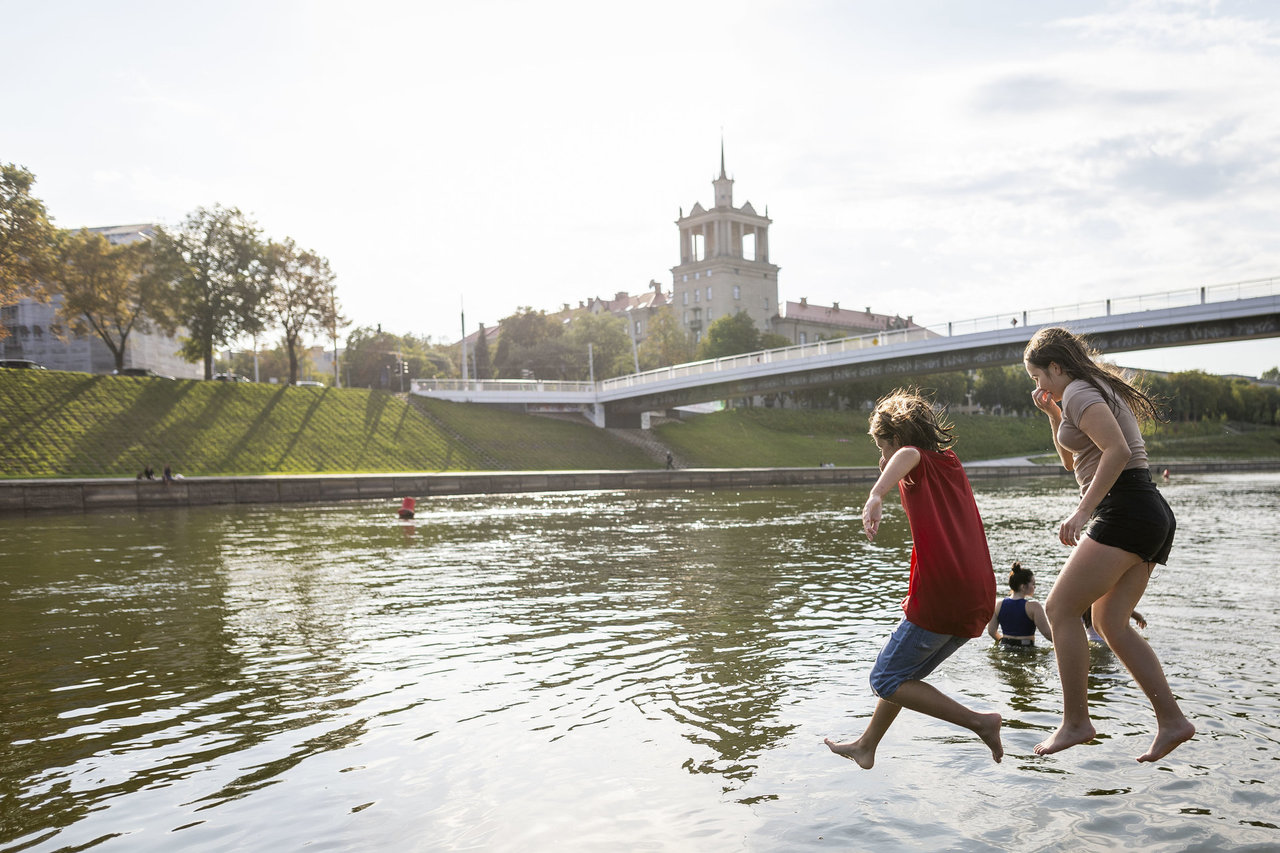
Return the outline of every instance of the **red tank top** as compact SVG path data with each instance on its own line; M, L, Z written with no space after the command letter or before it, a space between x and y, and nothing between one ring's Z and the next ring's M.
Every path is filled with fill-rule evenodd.
M983 524L968 480L956 455L950 450L935 452L920 449L921 461L898 485L913 537L908 593L902 604L907 620L929 631L971 638L981 635L991 617L996 591L993 569Z

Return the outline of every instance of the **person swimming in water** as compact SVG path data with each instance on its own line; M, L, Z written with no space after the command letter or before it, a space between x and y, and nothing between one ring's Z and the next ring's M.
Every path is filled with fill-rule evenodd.
M1020 562L1014 561L1007 581L1012 595L996 600L994 612L987 626L987 631L992 638L1007 646L1020 647L1032 647L1035 643L1036 629L1048 640L1052 641L1050 626L1041 604L1030 599L1035 590L1035 574L1021 566Z

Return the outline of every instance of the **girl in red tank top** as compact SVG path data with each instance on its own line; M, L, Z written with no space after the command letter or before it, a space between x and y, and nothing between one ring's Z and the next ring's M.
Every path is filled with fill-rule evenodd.
M879 698L867 728L857 740L840 744L826 738L828 748L868 769L873 765L878 744L903 706L968 729L981 737L998 763L1003 756L1000 714L976 712L950 698L922 680L967 640L980 635L989 621L995 593L994 575L984 529L969 483L957 457L948 447L953 441L951 425L939 420L928 400L915 390L898 390L880 400L870 418L870 433L881 453L881 474L862 509L863 528L870 540L878 533L884 496L896 485L909 521L913 541L907 595L902 604L905 616L879 655L871 674L871 686Z

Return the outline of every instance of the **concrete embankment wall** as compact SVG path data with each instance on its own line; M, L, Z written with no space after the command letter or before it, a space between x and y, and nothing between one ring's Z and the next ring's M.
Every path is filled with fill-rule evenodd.
M399 500L406 496L422 499L435 496L588 490L667 490L799 485L870 484L880 473L873 467L839 468L680 469L668 470L434 473L183 478L171 483L118 479L0 480L0 512L79 511L103 508L137 509L228 504L263 504L378 499ZM1071 477L1058 465L972 465L965 468L971 480L1010 479L1048 476ZM1228 471L1249 472L1280 470L1280 461L1211 462L1153 466L1153 471L1169 467L1176 474Z

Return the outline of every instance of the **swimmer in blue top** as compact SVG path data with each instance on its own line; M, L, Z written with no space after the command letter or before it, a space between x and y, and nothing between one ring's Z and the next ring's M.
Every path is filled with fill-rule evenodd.
M995 601L995 610L986 628L990 636L1007 646L1028 647L1034 646L1036 629L1048 640L1052 640L1050 626L1041 603L1029 599L1035 590L1035 580L1032 572L1022 567L1016 560L1012 565L1008 581L1012 595Z

